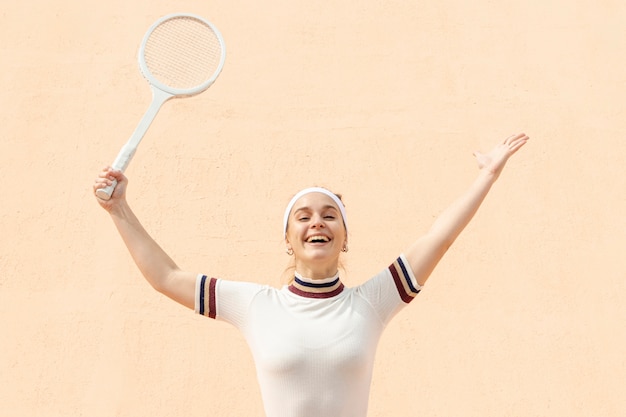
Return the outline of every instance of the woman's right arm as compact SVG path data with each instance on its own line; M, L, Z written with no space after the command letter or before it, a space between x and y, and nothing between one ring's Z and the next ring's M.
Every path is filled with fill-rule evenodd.
M113 179L117 180L117 185L110 200L103 200L97 197L98 202L110 215L118 231L140 271L153 288L190 309L194 309L195 297L196 274L182 271L145 230L131 209L126 200L125 193L128 182L127 178L120 172L107 167L100 173L93 186L94 192L111 184Z

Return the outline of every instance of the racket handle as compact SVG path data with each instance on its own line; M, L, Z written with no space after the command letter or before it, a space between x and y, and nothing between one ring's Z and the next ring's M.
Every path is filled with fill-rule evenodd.
M113 164L113 168L120 171L124 172L127 167L132 159L134 155L136 150L136 146L132 146L127 143L121 150ZM113 179L112 184L104 188L98 189L95 194L100 198L104 200L109 200L117 184L117 180Z
M96 192L97 197L103 200L109 200L117 184L117 180L113 180L112 184L104 188L99 188Z
M127 143L123 147L120 151L118 155L112 165L114 169L124 172L130 163L137 149L137 145L131 145Z
M163 91L151 85L153 97L151 104L133 133L131 137L125 145L121 149L112 165L113 169L124 172L133 158L139 144L163 103L173 97L173 94ZM113 179L111 185L97 190L95 195L104 200L109 200L118 182Z

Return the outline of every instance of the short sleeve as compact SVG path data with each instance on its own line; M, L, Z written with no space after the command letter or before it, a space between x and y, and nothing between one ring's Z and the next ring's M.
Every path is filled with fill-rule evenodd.
M253 283L231 281L215 278L210 278L205 275L198 275L196 280L195 303L195 313L211 318L227 322L239 328L243 325L250 305L253 299L265 286Z
M412 301L422 288L417 282L405 256L402 253L392 264L363 284L357 288L357 292L366 299L378 314L381 320L385 325L405 306Z

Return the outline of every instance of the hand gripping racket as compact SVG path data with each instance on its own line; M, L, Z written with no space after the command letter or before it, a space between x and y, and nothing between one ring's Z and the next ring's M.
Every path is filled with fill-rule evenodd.
M139 65L143 75L151 86L152 94L152 102L130 138L120 151L112 166L115 169L124 172L131 160L139 144L163 103L172 98L193 96L202 92L211 86L221 72L225 59L225 44L220 32L211 23L196 15L179 13L162 17L151 26L143 38L138 55ZM109 200L117 183L115 180L110 186L97 190L96 194L100 199Z

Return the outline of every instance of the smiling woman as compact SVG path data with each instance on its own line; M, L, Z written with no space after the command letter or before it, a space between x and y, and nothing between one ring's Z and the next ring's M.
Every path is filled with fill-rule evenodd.
M338 417L366 417L375 354L379 339L390 320L415 298L439 261L476 212L509 158L528 141L526 134L511 135L486 154L475 153L480 172L467 191L439 216L429 231L395 259L389 266L354 288L344 287L338 271L340 253L347 251L347 221L345 207L338 196L323 188L307 188L294 196L285 210L283 231L288 254L293 255L295 263L294 281L278 289L254 283L235 282L182 271L148 234L131 210L125 197L128 180L121 172L105 167L94 184L94 193L117 180L118 184L110 200L97 199L101 206L108 211L141 272L154 288L202 315L230 323L242 332L253 354L267 417L331 416Z
M347 223L344 205L336 195L323 188L308 188L296 194L287 207L284 218L285 239L288 253L294 255L296 271L312 279L323 279L335 274L338 270L339 256L341 252L347 252Z

